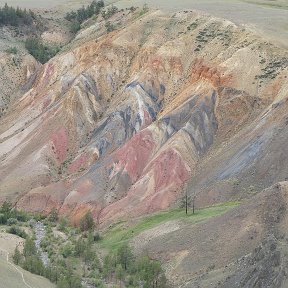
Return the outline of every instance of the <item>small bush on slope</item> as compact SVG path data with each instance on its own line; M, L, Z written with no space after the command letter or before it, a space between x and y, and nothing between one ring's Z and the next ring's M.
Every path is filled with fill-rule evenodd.
M25 47L32 56L41 63L43 64L47 62L57 54L60 50L61 49L57 46L50 46L45 44L38 38L30 38L25 41Z

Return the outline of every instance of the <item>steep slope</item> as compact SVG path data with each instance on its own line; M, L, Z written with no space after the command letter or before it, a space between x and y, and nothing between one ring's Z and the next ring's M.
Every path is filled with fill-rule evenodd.
M189 191L197 195L196 202L199 207L242 197L250 197L250 191L255 192L285 178L287 173L286 142L287 68L288 64L287 51L278 48L230 22L188 11L176 13L172 15L155 10L139 18L139 11L124 10L110 20L118 25L116 30L106 35L105 22L96 23L80 33L66 50L42 67L32 88L18 101L1 121L0 132L0 149L1 153L0 182L1 197L15 200L18 206L28 210L49 212L53 206L76 221L89 209L93 210L95 218L99 223L140 215L170 207L180 197L185 183L190 179Z
M33 57L22 52L17 52L17 54L10 53L9 49L4 52L0 52L0 67L1 71L0 82L1 86L0 97L0 119L5 114L13 101L18 97L31 88L35 74L38 68L38 64Z
M287 274L288 265L286 260L288 251L287 240L287 182L281 182L261 192L250 200L245 202L240 206L229 211L225 214L201 223L192 224L188 221L169 222L138 235L133 241L133 245L138 253L146 253L153 258L162 259L166 269L169 280L173 283L173 287L275 287L287 287Z

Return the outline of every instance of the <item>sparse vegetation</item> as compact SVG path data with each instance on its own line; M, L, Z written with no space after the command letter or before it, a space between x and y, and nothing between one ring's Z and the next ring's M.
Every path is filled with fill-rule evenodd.
M81 26L82 23L93 16L97 16L100 14L101 10L104 6L104 1L100 0L101 1L97 1L93 0L91 4L85 7L84 6L76 11L72 11L67 13L65 17L65 19L71 22L71 31L72 33L76 33L80 30Z
M15 47L11 47L5 50L6 54L7 53L16 55L18 53L18 49Z
M93 229L95 225L92 214L89 210L89 213L88 211L82 219L81 219L80 223L80 227L81 231L88 231Z
M38 38L34 37L32 38L28 38L25 43L25 47L32 56L41 63L43 64L50 60L53 57L61 50L58 46L51 46L44 44L42 40Z
M118 8L116 6L112 5L111 6L101 12L102 17L106 20L108 19L118 12Z
M98 256L103 253L98 243L101 238L97 230L96 232L91 212L86 213L82 219L80 225L82 232L78 229L67 225L65 231L60 237L55 235L56 228L52 229L55 224L56 214L53 210L45 220L46 230L46 236L42 239L40 247L43 251L48 252L50 263L46 267L42 262L40 253L37 249L34 241L34 237L27 236L22 253L17 246L14 253L13 258L14 263L32 273L46 277L59 288L65 287L79 288L83 287L83 281L90 285L97 285L97 287L106 287L106 283L118 287L137 287L139 286L147 288L154 287L161 288L168 287L164 273L159 262L149 258L148 256L135 257L127 243L121 243L116 249L106 250L105 254L101 262Z
M139 287L147 288L168 287L166 278L164 273L159 262L151 259L147 256L143 256L138 258L134 257L128 245L124 244L119 247L117 251L106 256L104 260L103 273L105 278L109 279L113 279L114 283L119 283L120 288L124 283L125 287Z
M114 29L115 31L115 26L109 21L108 20L105 24L105 27L108 33L113 31Z
M7 233L13 234L25 239L26 237L27 239L27 233L22 229L18 226L16 225L15 225L11 226L11 227L7 229Z
M256 76L255 79L261 79L259 80L268 79L273 79L277 77L281 71L288 67L288 60L286 58L280 59L279 59L272 61L266 65L267 66L261 69L262 73L262 74ZM263 59L259 62L262 64L263 64L267 61L263 61Z
M46 277L59 288L64 287L81 288L83 281L90 285L98 285L95 287L105 287L106 283L119 287L152 287L168 287L164 273L159 262L152 259L147 256L134 256L129 246L129 241L143 231L150 229L170 220L181 219L185 221L197 222L223 214L232 207L237 206L239 202L231 202L204 209L198 209L194 216L190 210L186 216L184 209L176 209L162 212L143 218L136 224L124 229L123 223L119 223L110 229L101 237L95 226L91 212L87 212L80 221L80 229L69 226L66 218L59 218L57 210L53 209L45 219L40 215L32 215L16 209L8 202L4 202L0 209L0 215L1 223L13 223L7 232L26 238L23 252L17 246L14 253L13 260L19 266L32 273ZM49 257L49 263L45 266L42 261L40 252L36 247L33 234L24 232L21 226L30 226L33 232L36 221L41 221L45 223L46 231L40 245L42 251L47 252Z
M199 23L197 20L195 21L188 26L187 29L189 31L190 31L194 30L198 27Z
M200 30L197 36L196 35L197 46L194 50L195 52L199 51L204 48L204 46L215 38L218 38L226 48L227 47L229 46L231 40L231 36L229 30L221 30L217 27L212 26L210 27L205 27L204 29ZM193 30L199 25L196 21L186 28L189 30Z
M25 212L14 208L12 204L9 202L5 201L2 205L0 209L0 224L9 225L13 225L17 224L18 220L20 222L26 222L32 218L32 216Z
M140 12L140 16L144 15L145 14L149 11L149 8L147 4L145 3L143 6L142 10Z
M26 9L20 9L19 7L15 8L8 6L7 3L3 6L5 7L0 8L0 25L9 25L13 26L18 27L22 25L31 25L36 18L35 14L30 10L27 11Z

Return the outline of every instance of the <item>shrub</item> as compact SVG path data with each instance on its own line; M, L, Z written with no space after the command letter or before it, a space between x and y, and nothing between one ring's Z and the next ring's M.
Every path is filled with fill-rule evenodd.
M141 258L140 258L136 264L139 279L143 281L144 283L143 287L146 288L155 287L155 283L157 283L157 287L166 287L167 280L166 279L163 271L159 262L151 260L149 257L145 256Z
M105 23L105 27L108 33L114 31L115 30L115 26L113 24L112 25L110 21L108 21Z
M43 64L47 62L57 54L60 50L61 49L57 46L49 46L43 43L41 39L37 38L28 38L25 42L25 47L32 56L41 63Z
M18 222L16 218L9 218L7 221L7 225L11 226L17 224L17 222Z
M58 211L54 208L53 208L50 213L48 219L49 221L54 222L58 221L59 217L58 215Z
M81 231L85 231L92 230L95 226L94 220L92 214L90 210L89 213L88 211L80 221L80 227Z
M66 258L72 255L74 251L74 247L69 243L65 244L61 249L61 254L62 254L64 258Z
M26 222L30 219L30 215L23 211L20 211L16 210L15 212L15 216L18 221L22 222Z
M18 246L16 246L13 257L13 262L17 265L19 264L23 257L18 248Z
M113 5L106 10L107 11L103 10L101 14L104 19L107 19L111 17L118 12L118 8L115 6Z
M44 275L45 271L45 268L38 254L35 254L28 257L25 257L25 259L23 263L23 267L24 269L29 271L34 274L40 275Z
M27 236L25 243L23 251L24 256L27 257L37 254L37 250L34 242L32 238L28 237Z
M149 11L149 8L147 4L144 4L142 10L140 12L140 16L141 16L145 14Z
M68 224L67 220L66 219L62 217L60 220L59 226L59 230L63 232L65 231Z
M8 218L10 218L12 216L13 212L13 207L11 203L6 201L2 204L0 211L0 213L2 213Z
M133 257L134 258L130 248L128 245L129 244L124 244L119 248L117 252L117 256L116 256L119 262L125 271L126 270L130 270L130 267L133 261Z
M10 228L8 228L6 232L12 234L13 234L25 239L27 238L27 233L23 230L17 226L15 225L11 226Z
M70 28L70 31L75 34L81 29L81 24L77 21L73 21Z
M0 214L0 224L6 224L7 222L7 218L5 214L1 213Z
M28 223L28 226L29 224L30 228L33 228L35 226L36 222L36 220L34 219L30 219Z
M100 236L99 232L95 232L93 235L93 241L96 242L100 241L101 239L101 234Z
M17 54L18 53L18 49L15 47L11 47L7 49L6 48L5 52L11 54Z

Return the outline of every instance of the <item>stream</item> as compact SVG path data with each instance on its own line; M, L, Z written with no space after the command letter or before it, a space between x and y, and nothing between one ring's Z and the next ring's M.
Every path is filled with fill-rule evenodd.
M49 260L48 253L43 251L43 250L40 245L42 240L45 236L46 233L45 228L45 227L42 222L36 222L34 226L35 235L36 237L35 244L37 251L40 255L40 259L41 259L45 267L47 267L48 266L50 262Z

